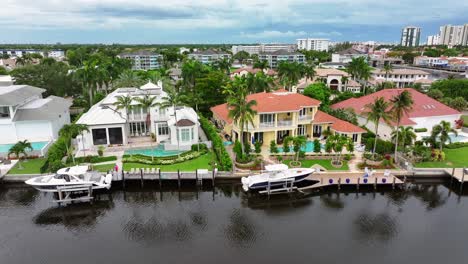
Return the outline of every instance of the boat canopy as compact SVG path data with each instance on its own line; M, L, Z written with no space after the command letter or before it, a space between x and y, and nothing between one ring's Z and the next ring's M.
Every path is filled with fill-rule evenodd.
M57 171L57 174L77 175L81 175L86 173L89 169L89 167L87 166L72 166L74 167L63 168Z
M288 168L288 166L284 164L274 164L272 165L266 165L265 168L267 171L280 171L287 170Z

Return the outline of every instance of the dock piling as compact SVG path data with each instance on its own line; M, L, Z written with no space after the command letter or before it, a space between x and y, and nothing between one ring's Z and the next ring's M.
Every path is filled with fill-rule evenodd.
M161 190L162 188L162 180L161 171L159 167L158 169L158 173L159 181L159 186Z
M181 185L180 172L179 168L177 171L178 181L178 187L180 190Z
M393 176L392 187L392 189L395 189L395 178L397 177Z
M144 169L140 168L140 174L141 188L145 187L144 186L143 174L143 170Z
M212 187L216 186L215 185L215 168L213 168L212 175Z
M122 185L125 190L125 172L126 171L122 170Z
M339 178L338 181L338 190L340 190L341 184L341 178Z
M378 180L376 176L374 183L374 190L378 189L377 188L377 180Z
M358 178L357 181L357 187L356 185L357 189L358 190L359 190L360 180L360 178Z

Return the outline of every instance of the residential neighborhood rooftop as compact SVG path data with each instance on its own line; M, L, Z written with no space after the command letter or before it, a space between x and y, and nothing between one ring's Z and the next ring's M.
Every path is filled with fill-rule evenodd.
M334 109L353 109L356 114L361 115L367 111L365 106L374 102L377 98L382 97L387 101L404 91L410 92L413 100L413 108L406 117L406 114L401 121L401 125L412 125L416 123L409 118L454 115L460 114L460 112L414 89L410 88L404 88L402 89L386 89L358 98L351 98L335 104L331 106Z
M338 132L347 133L364 133L367 131L366 130L349 122L339 119L326 113L322 111L318 110L314 118L313 123L316 124L320 124L327 123L332 124L330 128Z
M315 68L316 74L317 76L322 77L326 77L330 75L337 75L350 77L349 73L346 72L341 70L330 68L317 68L316 70Z
M415 75L429 75L429 73L421 70L413 69L405 69L401 68L403 69L394 69L388 74L398 74ZM376 69L371 72L374 74L386 74L386 72L382 69Z
M13 121L21 121L42 120L46 120L53 119L55 116L60 115L63 109L68 109L72 104L70 101L60 97L54 96L50 96L46 98L34 100L26 104L18 109L15 114Z
M25 85L10 85L8 86L0 86L0 105L16 105L31 97L40 95L47 90L39 88L33 86Z

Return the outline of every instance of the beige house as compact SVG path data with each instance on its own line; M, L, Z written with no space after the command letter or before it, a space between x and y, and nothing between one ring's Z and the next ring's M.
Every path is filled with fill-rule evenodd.
M346 121L341 120L318 110L321 101L297 93L289 92L284 89L269 93L264 92L248 95L247 101L255 100L258 104L254 107L257 113L254 118L254 124L248 124L242 135L244 140L253 143L257 141L264 142L264 146L268 145L270 141L274 141L278 144L282 144L284 138L288 136L305 136L308 140L321 139L324 137L323 133L328 130L332 133L342 134L352 138L354 142L360 143L361 139L361 134L367 131ZM224 133L230 136L233 141L240 139L240 127L229 116L229 112L228 105L225 103L211 108L216 125L222 128Z

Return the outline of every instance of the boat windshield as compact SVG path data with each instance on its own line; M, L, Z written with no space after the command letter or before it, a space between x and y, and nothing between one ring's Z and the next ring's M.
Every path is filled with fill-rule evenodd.
M54 176L54 179L65 180L66 182L70 182L70 176L65 174L58 174Z

